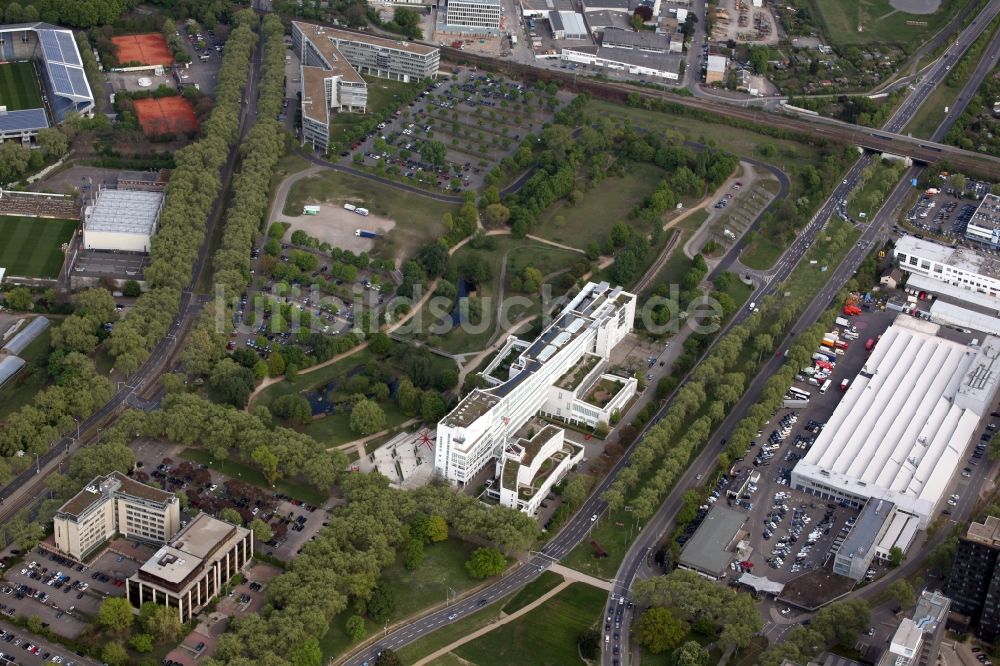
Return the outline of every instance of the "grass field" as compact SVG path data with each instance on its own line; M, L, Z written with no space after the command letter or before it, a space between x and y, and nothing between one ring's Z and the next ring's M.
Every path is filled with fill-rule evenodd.
M550 571L545 571L536 579L522 588L510 601L503 605L502 610L504 614L509 615L530 604L557 586L564 581L563 577Z
M772 267L786 249L773 239L765 237L758 233L752 239L740 255L740 262L750 268L758 270L766 270Z
M351 175L328 171L302 180L291 187L283 211L285 215L298 215L304 205L332 201L338 201L350 199L363 201L372 214L389 218L395 221L396 225L383 241L375 247L382 255L388 257L399 255L409 257L421 246L445 235L443 219L445 213L457 214L458 206L441 202Z
M595 624L601 614L607 595L605 591L580 583L574 583L539 607L513 621L455 649L453 653L459 657L478 666L505 666L511 664L531 664L539 666L566 666L583 663L579 656L577 641L580 634Z
M49 278L57 277L62 266L64 256L61 246L70 241L79 221L28 217L0 216L0 267L5 267L7 276L19 276Z
M38 108L42 107L41 91L34 70L33 65L29 62L20 62L0 65L0 105L4 105L10 111Z
M396 602L394 611L389 619L390 624L414 614L423 609L445 601L446 592L449 587L459 594L481 582L470 577L464 568L464 564L476 546L456 539L449 539L442 542L426 545L423 564L414 571L406 571L400 559L383 570L381 580L390 587ZM351 642L346 633L346 621L354 613L349 609L335 618L330 629L321 641L321 648L327 659L349 650ZM382 630L382 625L368 621L366 625L367 635Z
M835 45L856 44L860 45L889 43L901 45L911 51L932 36L952 17L960 4L959 0L942 0L940 9L933 14L917 15L895 10L888 0L840 0L836 2L815 0L811 3L813 10L813 16L817 17L830 42ZM922 23L927 25L908 25L907 22Z
M585 193L577 205L561 202L549 208L542 216L532 234L583 250L591 241L602 245L607 238L612 225L621 220L634 227L638 226L627 218L628 212L654 191L666 173L655 166L634 164L629 166L624 177L609 177L600 182L591 190ZM555 220L560 216L566 221L562 227L556 225Z

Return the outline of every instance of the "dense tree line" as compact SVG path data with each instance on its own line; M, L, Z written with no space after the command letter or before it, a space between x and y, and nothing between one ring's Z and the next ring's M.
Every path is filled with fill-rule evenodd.
M114 23L123 14L138 5L140 0L20 0L7 3L4 14L5 21L9 23L28 22L40 20L48 23L66 25L79 28L88 28L98 25Z
M138 299L126 320L116 327L110 342L109 351L116 360L116 368L128 374L134 372L148 356L151 350L166 333L179 307L181 292L189 282L211 208L221 189L220 169L226 161L229 149L237 138L243 90L249 74L250 60L257 39L251 27L255 18L250 11L237 16L239 25L233 30L227 43L216 89L216 105L209 119L203 126L204 138L176 153L176 168L166 189L166 200L150 255L151 263L144 273L151 288Z

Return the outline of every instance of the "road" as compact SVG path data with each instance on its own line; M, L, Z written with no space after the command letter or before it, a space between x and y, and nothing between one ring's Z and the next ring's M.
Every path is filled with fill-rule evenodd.
M209 263L212 237L221 217L224 197L231 181L239 146L252 125L256 112L256 90L259 83L260 67L263 43L260 39L255 50L245 94L251 101L242 108L240 119L240 140L236 141L220 174L223 186L212 208L206 227L205 236L193 268L191 282L181 294L179 312L166 335L153 349L147 359L126 383L121 381L112 399L87 419L79 423L78 434L100 429L122 409L130 407L149 408L154 405L143 400L141 394L154 387L157 379L180 348L180 343L191 324L196 320L209 297L196 295L195 289ZM36 465L24 471L0 491L0 521L4 521L46 491L44 476L60 467L61 461L81 447L80 436L67 436L54 444L46 453L38 457Z
M649 573L649 555L671 528L674 517L682 506L684 492L694 485L698 475L707 475L713 468L723 437L730 432L756 402L767 379L777 372L785 360L781 357L770 357L762 369L692 465L675 485L674 489L640 534L627 553L617 574L611 599L628 594L635 579L643 567ZM910 190L910 179L919 177L922 168L911 167L890 194L876 215L868 224L857 243L833 272L826 285L805 310L787 337L776 348L786 348L797 331L803 330L816 321L874 246L884 241L894 218ZM919 109L936 84L944 80L952 66L1000 11L1000 0L993 0L947 51L886 123L886 128L896 131L902 129ZM860 173L874 159L866 154L850 168L846 177L782 257L767 283L749 298L758 302L789 276L820 229L835 212L836 205L857 186ZM954 110L945 119L934 134L935 140L943 137L992 68L1000 51L1000 40L994 40L964 89ZM630 614L626 613L620 631L622 646L630 646ZM869 596L901 574L898 569L892 577L884 577L877 586L867 586ZM606 650L603 664L614 665L619 659ZM629 650L623 650L620 663L628 663ZM912 568L919 560L914 558L905 569Z

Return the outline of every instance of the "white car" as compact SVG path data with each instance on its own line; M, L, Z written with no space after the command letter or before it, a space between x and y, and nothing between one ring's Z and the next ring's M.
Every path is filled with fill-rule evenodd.
M591 518L591 522L595 522L597 520L598 516L597 514L593 514Z
M781 615L788 615L791 613L791 609L789 607L785 607L780 610Z

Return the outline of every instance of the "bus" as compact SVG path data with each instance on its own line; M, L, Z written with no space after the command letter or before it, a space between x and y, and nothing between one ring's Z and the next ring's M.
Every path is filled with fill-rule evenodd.
M789 388L789 392L798 397L802 399L808 400L811 396L810 392L792 386Z
M832 380L828 379L823 383L823 384L820 389L819 393L821 394L825 394L832 384Z

